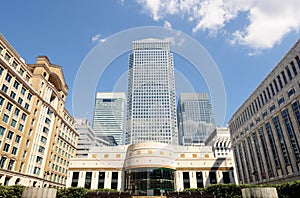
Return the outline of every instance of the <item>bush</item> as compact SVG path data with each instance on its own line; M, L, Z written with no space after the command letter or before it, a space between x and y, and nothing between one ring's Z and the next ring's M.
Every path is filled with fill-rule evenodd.
M21 198L23 190L25 187L20 185L8 186L4 186L0 185L0 197L11 198Z
M80 198L84 198L86 194L87 190L88 189L77 187L69 187L71 188L67 188L57 189L57 198L74 198L72 197Z

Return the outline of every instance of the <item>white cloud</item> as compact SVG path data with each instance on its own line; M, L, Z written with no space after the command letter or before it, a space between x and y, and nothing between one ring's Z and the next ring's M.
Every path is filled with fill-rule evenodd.
M92 37L92 42L99 42L103 43L104 42L108 39L106 38L101 38L101 34L98 34Z
M99 40L100 36L100 34L98 34L92 37L92 42L95 42Z
M170 22L165 20L164 25L165 28L172 28L172 26Z
M168 21L167 21L170 16L178 15L188 22L194 24L192 31L195 33L199 31L206 31L212 36L216 35L220 32L227 32L226 36L231 34L230 43L248 46L255 51L271 48L277 43L279 43L285 35L292 31L299 31L300 27L300 17L299 0L214 0L136 0L143 12L147 13L149 15L156 21L165 20L165 27ZM245 24L239 24L242 26L230 32L226 29L228 23L236 19L241 21ZM247 17L248 21L243 21L239 19L239 13L245 13Z

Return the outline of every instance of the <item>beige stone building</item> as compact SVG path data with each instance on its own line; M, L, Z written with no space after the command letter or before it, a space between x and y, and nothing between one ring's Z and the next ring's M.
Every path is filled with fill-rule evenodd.
M155 142L144 142L135 144L116 146L107 146L95 147L90 150L87 158L75 158L70 160L69 171L66 187L84 187L88 189L108 188L123 191L129 191L136 195L159 195L164 194L168 191L181 191L186 188L201 188L209 186L210 184L225 183L235 183L234 168L234 164L231 156L227 155L220 157L215 157L211 146L184 146Z
M39 56L35 64L27 64L2 35L0 35L0 158L0 183L4 185L10 185L19 184L27 186L55 186L60 187L65 186L68 171L69 159L75 156L78 136L73 127L74 121L72 117L64 107L68 91L68 87L65 81L61 66L52 64L46 56Z
M287 181L300 180L300 82L300 40L299 40L280 61L270 73L234 114L229 122L233 150L237 167L238 177L240 183L279 183Z

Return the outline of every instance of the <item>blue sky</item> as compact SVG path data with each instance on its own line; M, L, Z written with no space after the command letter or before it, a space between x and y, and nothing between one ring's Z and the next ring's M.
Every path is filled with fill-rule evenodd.
M273 0L271 5L269 0L196 0L184 1L174 0L170 1L158 0L129 0L103 1L95 0L81 1L77 0L27 1L10 0L1 2L1 32L25 60L28 63L34 63L37 55L47 55L51 62L62 66L69 91L66 107L72 115L72 90L77 71L88 53L107 38L121 31L142 26L156 26L173 28L190 36L199 42L212 57L219 69L223 79L227 97L225 124L232 115L287 52L299 38L300 18L299 4L297 0ZM97 91L110 91L111 87L126 70L128 65L127 55L125 54L113 62L98 85ZM202 78L186 74L198 91L209 91ZM175 68L181 69L190 67L188 62L175 55ZM85 115L91 120L92 113L89 109Z

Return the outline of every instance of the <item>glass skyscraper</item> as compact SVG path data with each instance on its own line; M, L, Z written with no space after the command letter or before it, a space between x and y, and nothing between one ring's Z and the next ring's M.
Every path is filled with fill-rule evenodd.
M96 95L95 107L94 112L93 123L92 127L94 131L96 136L101 136L99 137L108 136L113 136L118 145L123 145L123 139L125 116L125 110L126 98L125 93L119 92L111 92L113 93L105 92L98 92Z
M153 141L171 144L178 144L177 118L176 115L176 100L174 80L174 74L173 55L170 51L170 43L165 40L153 39L148 39L133 41L132 46L132 52L129 57L128 91L127 118L127 124L126 143L131 144L148 141Z
M179 143L183 145L199 144L203 144L206 139L215 128L215 121L210 100L207 93L181 93L179 98L178 105L178 111L177 109L178 117Z

